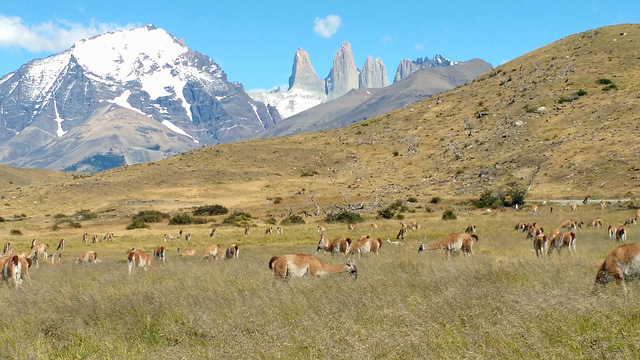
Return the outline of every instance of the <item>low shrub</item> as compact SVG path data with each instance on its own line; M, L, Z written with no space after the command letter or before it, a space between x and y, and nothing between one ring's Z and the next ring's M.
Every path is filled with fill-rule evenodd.
M10 234L13 235L22 235L22 232L20 230L16 229L12 229L11 231L10 229Z
M202 216L209 215L207 216L220 215L224 215L228 213L228 209L227 208L223 206L218 204L213 204L215 205L207 205L198 207L193 211L193 215L196 216Z
M186 213L183 213L175 215L169 220L169 225L187 225L192 224L195 222L195 218L192 216Z
M325 218L326 223L359 223L365 221L360 214L346 210L340 212L335 214L328 214Z
M281 225L287 226L285 225L301 224L305 224L305 222L303 218L301 216L297 215L292 215L286 218L281 221Z
M456 220L457 218L457 217L453 210L447 210L443 212L442 216L442 220Z
M243 224L248 222L254 218L251 215L247 213L242 211L237 210L233 212L233 213L223 220L223 224L238 226L240 226Z

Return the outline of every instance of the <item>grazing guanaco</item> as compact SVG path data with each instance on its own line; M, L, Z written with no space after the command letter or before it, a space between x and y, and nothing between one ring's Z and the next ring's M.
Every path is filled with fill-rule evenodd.
M194 249L185 249L181 250L179 247L178 250L179 255L184 257L187 256L193 256L198 255L198 251Z
M547 254L550 254L552 249L556 248L559 254L560 250L565 247L569 250L570 253L576 251L576 247L575 245L576 241L576 237L575 233L571 232L565 232L556 234L548 240L548 245Z
M205 260L209 260L209 258L214 258L212 259L217 260L220 254L220 249L218 245L211 245L204 248L203 253L202 259Z
M98 258L98 256L97 252L93 251L86 251L82 253L81 253L77 260L76 259L76 263L93 263L97 262Z
M536 235L533 241L533 245L536 252L537 257L539 258L543 256L547 253L547 248L548 240L547 236L543 234Z
M239 255L239 249L238 245L235 244L231 244L227 249L225 255L225 259L232 259L236 258L237 259Z
M425 245L422 242L418 251L420 252L427 250L444 249L448 259L451 254L461 251L466 255L473 256L473 243L479 239L476 234L456 233L450 233L439 241L435 243Z
M623 227L618 228L616 232L616 241L625 242L627 237L627 230L625 226L621 226Z
M322 233L320 240L317 247L317 251L321 251L323 250L329 252L333 255L334 254L343 253L341 254L347 255L351 247L352 240L349 238L337 238L330 242L326 238L324 233Z
M127 258L128 268L128 272L130 276L134 268L141 267L146 271L148 267L152 266L152 257L147 254L143 251L138 249L132 249L128 254Z
M161 246L157 246L154 250L153 254L155 258L163 262L165 262L166 256L166 251L165 247Z
M627 292L626 281L629 278L636 278L640 277L640 243L630 243L617 246L604 260L597 273L595 280L594 290L597 290L598 285L606 286L613 278L618 286L621 286L625 293Z
M382 246L382 240L378 238L372 238L367 235L363 236L352 246L347 255L352 255L350 254L356 253L360 256L366 254L370 252L374 253L379 257L379 250Z
M331 265L324 262L312 255L308 254L289 254L291 255L276 256L272 257L269 262L269 268L273 271L276 278L283 279L300 278L308 276L318 277L345 272L349 273L354 279L357 278L357 268L354 262L350 258L346 264L342 265Z

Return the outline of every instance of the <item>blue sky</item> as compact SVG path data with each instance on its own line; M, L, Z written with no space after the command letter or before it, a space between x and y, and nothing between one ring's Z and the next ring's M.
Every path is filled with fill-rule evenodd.
M229 80L243 83L246 90L265 89L287 84L296 50L301 47L307 51L319 78L325 78L331 69L334 55L344 40L350 42L357 68L361 67L369 55L383 60L391 82L400 60L441 55L458 62L480 57L496 66L569 35L603 26L626 23L640 23L640 0L527 1L402 1L394 2L373 0L275 1L214 1L117 0L105 1L55 1L31 0L5 2L0 9L0 76L12 72L31 59L42 58L69 48L75 40L122 28L142 26L150 23L185 41L189 48L209 56L227 73Z

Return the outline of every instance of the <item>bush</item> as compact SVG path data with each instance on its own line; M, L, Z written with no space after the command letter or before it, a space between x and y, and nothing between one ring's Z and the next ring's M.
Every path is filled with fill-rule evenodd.
M407 200L407 202L412 203L417 203L418 201L419 200L415 197L409 197Z
M140 219L135 219L135 217L131 224L129 224L126 228L126 230L129 230L141 228L149 228L149 225L144 221Z
M22 232L20 230L16 229L12 229L10 232L11 235L22 235Z
M55 224L54 224L51 229L53 230L51 231L58 231L60 229L59 225Z
M147 223L156 223L161 222L165 219L169 218L170 216L169 214L158 211L152 210L144 210L146 211L141 211L136 215L132 219L133 222L137 221L141 221Z
M438 204L442 202L442 199L441 198L436 196L437 197L432 197L430 201L431 204Z
M77 218L78 221L88 220L97 218L97 214L96 214L92 212L88 209L82 209L73 214L73 217Z
M193 212L194 217L195 216L202 216L209 215L207 216L220 215L224 215L228 213L228 209L227 208L223 206L218 204L213 204L215 205L209 205L197 207Z
M325 218L326 223L348 223L346 224L355 223L359 223L365 221L360 214L346 210L344 210L339 213L335 214L328 214Z
M195 218L190 215L186 213L182 213L174 216L170 219L168 224L171 225L187 225L192 224L195 222Z
M507 184L507 189L506 194L502 194L502 191L495 194L490 190L483 191L478 199L471 201L476 208L497 208L505 206L506 207L517 205L521 207L525 204L526 190L523 186L515 181L512 181Z
M611 79L605 78L601 78L597 80L597 83L602 85L606 85L613 84L613 81Z
M584 96L588 94L588 92L584 89L579 89L575 94L575 95L580 96Z
M223 220L223 224L239 226L250 221L250 220L254 218L249 214L238 210L236 210L229 216Z
M69 225L70 227L75 228L80 228L82 227L80 223L71 221L70 220Z
M272 201L273 204L281 204L282 200L283 200L282 197L276 197L274 198L267 198L267 200Z
M275 225L277 224L277 222L276 218L272 217L270 217L265 220L265 222L266 224Z
M447 210L443 212L442 216L442 220L456 220L457 218L457 217L453 211L454 210Z
M379 211L378 210L378 215L383 218L388 219L392 219L393 217L398 215L409 210L409 207L405 205L403 201L400 199L398 199L384 209Z
M305 222L303 218L301 216L297 215L292 215L286 218L281 221L281 225L286 225L301 224L305 224Z

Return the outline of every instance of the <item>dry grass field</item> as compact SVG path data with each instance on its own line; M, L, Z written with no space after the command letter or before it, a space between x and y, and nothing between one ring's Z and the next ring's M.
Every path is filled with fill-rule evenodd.
M612 286L599 294L591 294L596 271L606 255L617 245L606 234L606 225L620 225L634 214L640 185L637 138L640 124L635 113L640 103L640 64L637 53L640 25L632 24L604 28L573 35L500 66L471 83L409 107L340 129L296 136L215 145L160 161L122 167L95 174L78 174L0 167L0 237L1 242L11 241L16 251L27 251L33 238L54 248L60 238L67 239L60 266L42 262L18 290L0 283L0 358L167 358L489 358L638 358L640 339L638 329L640 284L631 284L628 297ZM413 199L404 221L421 221L422 229L410 230L403 246L384 243L379 256L355 257L359 273L356 281L346 274L285 282L275 281L267 263L272 256L290 253L312 253L333 265L348 261L345 257L315 252L319 238L316 226L327 225L327 238L371 236L394 240L401 221L378 219L376 213L395 201ZM516 223L536 221L548 231L565 219L587 221L604 218L605 227L577 229L577 250L537 259L530 240L513 229ZM250 236L239 227L221 225L224 215L210 217L203 225L150 224L148 229L125 230L134 215L143 210L156 210L176 215L210 203L252 214ZM477 224L479 237L473 258L458 256L447 261L442 251L417 252L420 241L433 242L451 232L462 232L469 224ZM472 210L470 202L486 190L501 192L510 180L530 189L525 209L501 211ZM208 262L195 258L179 258L177 249L218 244L224 248L233 243L240 245L240 259ZM135 246L150 253L157 244L168 247L167 262L127 275L126 251ZM325 224L324 215L352 206L366 218L357 232L348 232L345 224ZM321 214L305 218L306 224L286 226L283 235L265 235L266 226L279 226L284 214L315 213L318 208ZM98 252L101 263L76 265L75 258L87 248ZM163 233L191 232L193 241L163 242ZM81 243L82 234L102 236L113 231L114 242ZM582 205L581 200L589 194L592 200L611 199L605 211L595 204ZM638 228L631 224L628 241L640 241ZM458 220L442 221L443 210L454 210ZM97 218L82 221L77 214L91 211ZM579 202L578 211L570 211L568 202ZM541 213L533 216L528 210L537 204ZM214 225L219 231L215 238L208 237ZM378 223L377 231L368 231L371 221Z
M536 215L511 210L487 215L478 210L446 222L438 214L414 213L406 220L422 222L420 230L410 230L403 245L391 245L384 241L380 254L354 258L359 270L356 281L346 274L284 282L275 280L267 265L271 256L292 253L312 253L330 264L346 263L346 257L316 252L319 218L302 225L287 226L283 235L266 235L259 226L247 237L238 227L219 227L217 237L210 239L210 225L178 227L159 224L147 230L116 231L113 243L82 244L82 231L47 233L37 239L52 245L62 235L68 238L61 265L42 264L30 270L31 280L15 291L7 285L0 286L0 301L4 307L0 323L3 358L347 358L635 358L640 350L637 326L640 308L635 298L640 291L640 284L631 283L628 297L611 285L598 295L591 292L598 266L616 244L607 238L606 225L620 224L633 213L614 204L603 211L592 205L582 206L575 212L559 206ZM577 229L577 253L556 253L538 260L523 232L513 230L515 223L535 221L548 230L567 218L587 222L593 218L604 218L606 227ZM479 238L473 259L460 256L447 260L442 249L418 253L419 241L432 242L452 231L462 231L470 224L477 224ZM167 261L127 275L126 250L135 246L151 252L156 245L167 245ZM177 247L201 249L214 242L222 246L239 243L239 259L210 261L178 257ZM400 223L394 220L367 219L378 223L378 228L350 233L344 225L328 224L327 237L370 235L394 240ZM103 262L94 264L75 264L76 255L87 248L97 251ZM165 243L162 234L181 230L193 233L192 241L177 240ZM28 250L31 234L10 238L17 251ZM108 226L99 223L85 225L92 230L107 231ZM631 225L629 241L638 241L637 228ZM7 223L2 223L2 233L8 231Z

